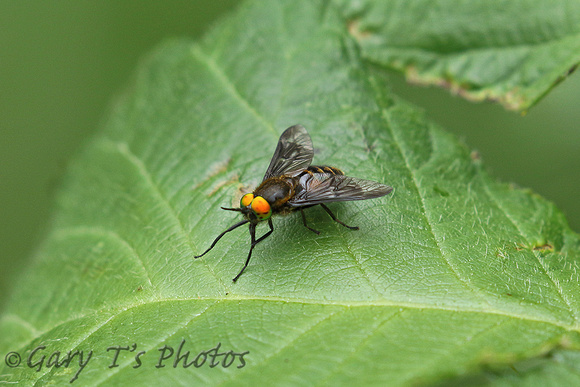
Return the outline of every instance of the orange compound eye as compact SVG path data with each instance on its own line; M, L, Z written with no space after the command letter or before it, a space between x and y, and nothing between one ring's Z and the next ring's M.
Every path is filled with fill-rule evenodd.
M241 198L240 203L240 207L243 208L249 206L252 202L254 198L254 195L251 193L247 193Z
M251 204L251 208L258 218L262 220L266 220L270 217L272 213L270 205L263 197L258 196L253 199Z

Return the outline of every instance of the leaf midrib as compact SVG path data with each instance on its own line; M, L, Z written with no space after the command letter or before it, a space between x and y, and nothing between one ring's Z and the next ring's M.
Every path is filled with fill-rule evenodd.
M558 38L535 43L526 43L497 46L491 46L469 47L471 46L460 47L457 49L443 52L430 49L421 46L405 45L398 45L390 44L386 46L388 50L409 51L419 52L440 57L450 57L482 52L489 51L502 51L506 50L511 51L518 49L530 50L540 48L543 46L547 46L560 43L568 39L572 40L580 38L580 32L569 33ZM358 42L361 46L366 48L375 46L365 45L364 39L358 39L353 35L353 39Z
M487 315L508 317L525 321L549 324L563 329L567 331L580 333L580 328L574 325L569 325L555 319L536 318L528 314L509 313L504 310L489 308L472 308L465 306L457 307L415 302L391 301L386 299L371 301L358 301L354 300L344 301L338 301L319 299L310 299L287 297L267 296L251 296L231 294L223 298L198 296L194 298L172 298L154 299L144 302L119 306L105 319L112 320L120 314L129 310L155 304L177 302L199 302L203 301L224 302L249 302L254 301L309 305L330 306L335 306L351 308L366 307L385 307L442 311L461 313L479 313ZM14 319L25 322L28 330L36 329L35 333L39 337L63 325L92 316L98 316L103 313L95 310L94 312L78 315L73 318L62 321L42 331L37 329L16 313L8 313L3 316L3 320ZM30 342L20 345L23 347Z

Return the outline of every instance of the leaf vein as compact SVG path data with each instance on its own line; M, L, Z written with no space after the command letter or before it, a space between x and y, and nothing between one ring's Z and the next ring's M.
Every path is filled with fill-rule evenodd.
M337 367L334 368L337 369L344 365L348 360L352 359L356 359L356 355L368 344L371 338L378 334L380 329L395 318L401 315L402 311L400 310L380 322L380 324L373 329L369 329L367 334L365 338L360 341L353 349L348 356L343 357L341 360L335 363ZM327 382L332 376L336 376L336 374L330 374L317 384L322 386L329 385Z
M55 238L61 239L74 238L89 234L102 236L111 238L119 242L130 251L135 260L143 271L148 282L151 287L156 288L153 284L149 273L141 257L130 243L116 232L96 227L77 226L75 227L66 228L55 231Z
M253 108L249 101L242 96L233 83L210 56L203 52L199 45L194 45L191 51L195 59L206 67L210 72L220 83L224 88L236 101L256 118L264 127L277 136L278 132L274 128L257 110Z
M345 313L348 309L346 308L341 310L334 310L326 316L313 324L298 334L283 346L276 350L272 352L267 356L262 359L262 361L254 366L254 370L261 366L265 365L270 359L272 359L284 351L293 344L317 327L327 321L334 316L340 313ZM219 386L231 380L231 378L223 382L218 385Z
M104 145L107 145L126 158L129 162L135 166L145 181L152 189L159 202L165 207L167 212L177 226L180 233L191 251L191 256L195 255L195 250L182 222L177 213L168 200L164 196L157 184L155 183L151 174L146 167L142 160L141 160L133 153L132 153L127 144L118 142L108 139L103 140ZM227 291L229 289L214 272L209 265L205 264L205 265L209 272L213 275L223 288Z
M561 286L548 269L544 263L536 253L537 252L531 252L537 260L545 275L554 286L562 301L567 305L570 316L574 321L576 326L578 326L578 317L576 313L574 313L571 302L565 294ZM488 196L495 204L500 211L502 211L505 216L523 238L529 241L533 238L526 235L511 214L500 202L491 191L487 180L482 178L483 185Z
M425 199L419 188L420 184L418 181L415 173L409 162L409 160L406 154L403 150L401 146L402 141L395 132L397 131L393 129L393 124L387 110L383 110L383 116L392 135L396 147L397 147L412 180L418 197L420 198L421 214L425 221L433 238L433 240L442 258L455 276L466 288L470 290L482 301L488 305L490 304L482 296L479 290L461 276L457 270L446 256L443 251L438 238L433 228L431 220L426 209Z
M127 367L135 361L131 358L130 358L113 369L111 373L107 374L104 378L100 380L95 382L94 385L99 385L109 380L116 374ZM207 306L206 308L198 312L193 316L189 320L186 324L182 326L180 325L178 331L188 326L191 322L205 313L210 309L214 307L220 303L220 300L216 300L216 302ZM145 348L145 352L148 353L153 349L158 347L163 342L177 333L177 330L169 334L166 334L165 337L154 344L149 346Z

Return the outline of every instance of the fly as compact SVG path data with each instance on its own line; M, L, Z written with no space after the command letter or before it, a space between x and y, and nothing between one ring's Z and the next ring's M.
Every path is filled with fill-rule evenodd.
M392 192L392 187L373 181L346 176L340 169L328 166L311 166L314 153L311 139L305 128L300 125L294 125L285 130L280 138L269 166L260 185L251 193L245 194L241 199L239 208L221 208L225 210L241 212L244 216L243 220L235 224L220 234L206 251L194 258L201 257L211 250L225 234L249 222L249 230L251 238L251 246L245 264L233 281L237 281L248 265L255 246L273 233L272 214L286 215L298 209L301 213L304 226L316 234L320 232L308 226L303 210L319 204L334 221L352 230L358 230L358 227L349 226L338 219L325 204L331 202L371 199L384 196ZM270 230L256 240L256 225L267 220Z

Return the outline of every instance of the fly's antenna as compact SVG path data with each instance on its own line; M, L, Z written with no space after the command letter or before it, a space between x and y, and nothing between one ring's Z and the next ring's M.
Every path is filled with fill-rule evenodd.
M229 208L221 207L221 209L226 210L239 212L243 212L244 211L240 208Z
M241 221L232 226L223 232L216 238L208 249L200 255L194 256L194 258L199 258L201 257L210 251L225 234L232 231L237 228L249 222L247 219L245 219Z

